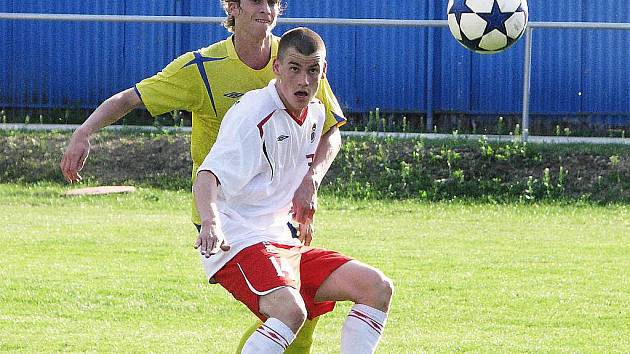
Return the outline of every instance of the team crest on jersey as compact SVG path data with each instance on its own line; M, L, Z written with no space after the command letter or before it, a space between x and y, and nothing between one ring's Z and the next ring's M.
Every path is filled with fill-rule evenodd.
M235 92L229 92L224 94L225 97L235 99L242 97L244 94L245 93Z
M312 127L311 135L310 137L311 143L313 143L315 139L316 131L316 123L314 123Z

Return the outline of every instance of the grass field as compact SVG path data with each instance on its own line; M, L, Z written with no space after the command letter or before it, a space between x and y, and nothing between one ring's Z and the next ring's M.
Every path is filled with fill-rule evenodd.
M336 249L378 267L393 279L397 290L379 353L456 352L550 352L555 353L630 352L630 206L555 205L505 205L450 203L350 201L323 197L317 223L316 245ZM189 193L142 189L130 195L73 198L61 197L64 187L52 185L24 186L0 184L0 352L191 352L232 353L242 331L253 322L253 316L219 287L207 285L193 244L196 235L189 221ZM338 353L339 333L349 304L343 304L321 320L316 333L315 353Z

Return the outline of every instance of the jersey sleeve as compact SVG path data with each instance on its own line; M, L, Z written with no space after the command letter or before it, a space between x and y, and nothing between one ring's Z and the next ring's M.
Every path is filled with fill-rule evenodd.
M145 106L153 117L168 112L175 110L197 111L203 104L203 83L200 78L199 70L194 62L194 54L190 52L181 56L170 63L161 71L155 75L145 79L135 85L135 89Z
M331 127L335 126L340 127L346 123L346 118L333 92L327 79L325 77L321 82L318 92L316 96L324 105L326 114L325 119L323 130L324 134L329 131Z
M260 172L262 160L262 141L256 125L251 119L247 119L239 109L235 109L237 105L228 111L223 120L215 143L197 171L210 171L217 177L226 198L236 195L244 186Z

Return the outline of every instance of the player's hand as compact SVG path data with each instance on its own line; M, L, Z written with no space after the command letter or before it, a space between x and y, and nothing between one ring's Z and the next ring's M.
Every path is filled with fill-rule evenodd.
M231 247L226 241L220 225L215 222L207 222L203 223L197 240L195 243L194 248L200 250L200 254L205 256L207 258L219 252L219 250L228 251Z
M317 200L317 184L311 174L307 174L303 179L300 185L295 192L292 201L292 216L295 221L301 224L305 224L312 221L318 205Z
M67 182L71 183L80 182L82 178L79 173L82 169L89 154L90 150L90 143L88 137L79 133L75 132L72 136L69 144L66 149L63 157L60 163L60 167Z
M299 239L302 243L303 245L308 246L311 244L314 232L314 224L311 222L304 224L299 224Z

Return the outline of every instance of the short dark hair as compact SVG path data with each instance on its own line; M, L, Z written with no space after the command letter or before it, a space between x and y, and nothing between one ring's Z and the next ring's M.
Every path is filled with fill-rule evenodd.
M295 48L299 53L307 56L320 51L323 52L323 56L326 57L326 50L324 42L320 36L313 30L303 27L299 27L288 31L283 34L280 40L277 56L279 60L283 60L287 50L290 48Z
M237 4L240 9L240 4L241 0L220 0L222 6L227 16L227 17L222 23L225 28L230 32L233 33L235 24L235 18L228 13L228 7L229 3L233 2ZM286 8L286 4L284 4L282 0L273 0L275 4L279 4L279 9L278 16L281 15Z

